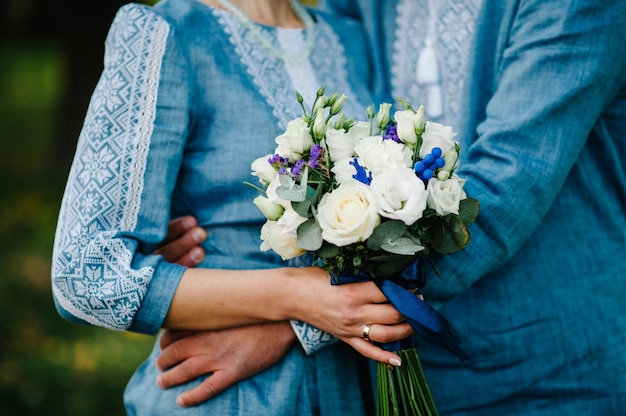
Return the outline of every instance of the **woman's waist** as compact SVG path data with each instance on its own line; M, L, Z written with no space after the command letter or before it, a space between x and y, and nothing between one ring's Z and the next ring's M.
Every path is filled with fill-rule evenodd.
M262 269L282 267L298 267L311 265L312 261L307 256L287 261L282 260L274 251L261 251L261 245L260 230L263 223L241 223L239 224L217 225L200 225L207 231L207 240L201 245L205 252L205 259L197 267L232 269Z

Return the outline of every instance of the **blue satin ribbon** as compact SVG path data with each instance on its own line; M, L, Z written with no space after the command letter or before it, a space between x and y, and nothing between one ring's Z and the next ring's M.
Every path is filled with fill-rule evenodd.
M413 286L410 281L404 281L408 276L416 277L412 272L417 270L417 262L409 266L410 272L395 277L399 282L386 278L374 278L375 283L391 303L405 318L415 332L417 336L427 342L441 347L453 354L462 361L470 360L469 356L458 346L462 341L461 337L444 316L400 284L400 282L408 283L408 286ZM331 280L332 284L340 284L353 283L373 280L370 276L363 272L356 274L345 272L338 275L333 275ZM396 342L381 344L382 348L391 351L396 351L416 346L413 338L408 338Z

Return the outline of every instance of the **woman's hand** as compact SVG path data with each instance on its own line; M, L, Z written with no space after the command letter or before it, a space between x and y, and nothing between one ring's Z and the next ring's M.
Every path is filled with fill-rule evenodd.
M400 340L408 337L414 333L402 315L391 305L383 294L373 282L352 283L340 285L331 285L328 274L321 268L317 267L303 268L299 273L306 273L307 276L294 276L290 281L299 287L292 289L297 293L293 307L296 309L296 318L328 332L349 345L367 358L395 365L400 364L400 358L395 354L384 350L371 342L384 343ZM364 329L367 324L369 328L367 339L364 338Z

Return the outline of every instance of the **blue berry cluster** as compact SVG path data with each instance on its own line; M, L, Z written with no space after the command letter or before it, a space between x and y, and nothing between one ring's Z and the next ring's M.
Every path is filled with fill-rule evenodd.
M422 181L426 182L434 176L436 170L443 167L445 164L445 160L442 156L442 150L438 147L434 147L431 151L431 153L425 155L423 159L419 161L414 164L414 170L416 174Z

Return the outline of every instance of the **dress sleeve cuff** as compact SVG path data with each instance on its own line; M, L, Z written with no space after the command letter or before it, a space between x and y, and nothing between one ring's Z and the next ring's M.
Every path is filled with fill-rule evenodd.
M334 336L329 333L303 322L292 320L290 323L298 339L306 354L310 355L325 347L332 345L338 341Z

